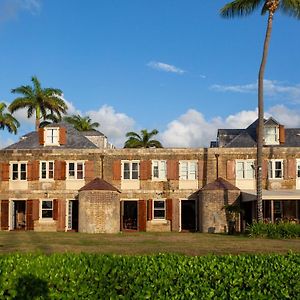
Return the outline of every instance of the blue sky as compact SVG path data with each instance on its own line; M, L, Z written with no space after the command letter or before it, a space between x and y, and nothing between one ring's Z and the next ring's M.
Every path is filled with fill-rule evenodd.
M228 1L194 0L185 1L181 0L88 0L0 0L0 101L11 102L14 97L9 90L24 84L30 84L31 75L36 75L44 87L61 88L70 107L69 113L87 114L101 124L100 131L104 132L115 145L122 146L126 131L158 128L163 145L178 147L194 147L207 146L216 135L217 127L243 127L256 118L257 97L256 86L258 68L260 63L267 19L258 13L246 18L222 19L219 15L219 9ZM270 114L289 127L300 126L300 55L300 21L277 13L275 18L268 62L265 77L266 81L265 106L266 113ZM16 114L23 123L19 131L22 135L33 128L32 120L26 120L24 111ZM18 138L1 131L0 147Z

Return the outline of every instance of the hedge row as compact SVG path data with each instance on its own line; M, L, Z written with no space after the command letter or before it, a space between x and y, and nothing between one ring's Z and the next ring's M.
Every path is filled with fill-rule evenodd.
M10 255L0 256L0 299L160 299L299 299L300 291L300 254L276 255L205 256L201 257L191 257L176 255L137 256L126 256L83 254L56 254L48 256L37 254L14 254Z

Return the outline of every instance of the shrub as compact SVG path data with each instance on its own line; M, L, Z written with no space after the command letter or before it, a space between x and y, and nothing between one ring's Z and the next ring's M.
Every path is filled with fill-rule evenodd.
M248 225L247 230L250 236L255 237L280 238L295 238L300 237L300 224L286 222L270 223L255 222L249 226Z
M50 256L33 254L22 255L18 254L0 256L0 299L7 299L151 299L298 299L300 292L300 255L291 253L287 255L269 255L213 256L191 257L176 255L137 256L126 256L83 254L55 254Z

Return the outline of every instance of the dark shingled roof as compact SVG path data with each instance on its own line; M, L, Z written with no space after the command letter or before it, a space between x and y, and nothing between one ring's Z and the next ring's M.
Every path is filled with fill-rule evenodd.
M220 177L219 178L212 182L204 186L201 190L239 190L239 188L238 188L229 182L224 179Z
M25 135L17 142L5 148L5 150L16 149L21 149L19 150L28 149L50 149L48 150L55 149L97 149L97 146L90 141L82 134L78 131L71 125L62 121L61 123L48 125L45 127L61 127L66 128L66 133L67 135L66 140L68 142L64 145L56 146L45 146L39 144L39 137L37 131L31 132Z
M121 193L120 192L120 191L112 185L106 181L97 177L80 189L79 191L85 191L96 190L113 191Z
M97 130L90 130L88 131L82 131L81 133L85 136L105 136L103 133Z

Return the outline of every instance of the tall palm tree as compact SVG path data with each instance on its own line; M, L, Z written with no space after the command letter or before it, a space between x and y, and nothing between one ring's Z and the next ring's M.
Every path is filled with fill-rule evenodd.
M15 134L17 133L17 129L20 125L19 123L10 113L6 112L5 113L6 105L5 103L0 103L0 129L3 130L6 128L10 133L14 133Z
M124 148L163 148L162 144L158 141L150 138L158 134L158 130L155 129L150 132L149 132L145 129L141 130L141 134L140 135L135 132L129 132L125 135L128 139L125 143Z
M101 125L97 122L92 122L91 118L88 116L83 117L78 114L77 115L65 116L64 119L67 122L71 124L79 131L85 131L94 130L100 126Z
M11 90L12 93L16 94L20 94L21 96L13 100L9 107L9 111L12 113L16 111L23 108L27 108L27 114L29 119L35 112L35 124L36 130L38 130L41 120L46 118L46 116L51 113L56 115L61 118L61 114L65 114L68 108L65 102L62 98L62 92L60 89L52 88L42 88L40 83L36 76L33 76L31 79L33 86L25 85L27 86L21 86Z
M223 17L229 18L237 16L245 16L249 15L259 8L261 8L261 14L263 15L268 14L267 26L263 49L263 53L258 75L258 127L257 150L257 168L256 172L257 184L257 215L258 221L263 221L262 188L262 162L263 152L262 154L263 146L264 124L264 101L263 86L264 76L268 53L272 29L274 13L279 10L293 17L300 18L300 0L235 0L225 5L220 12Z

